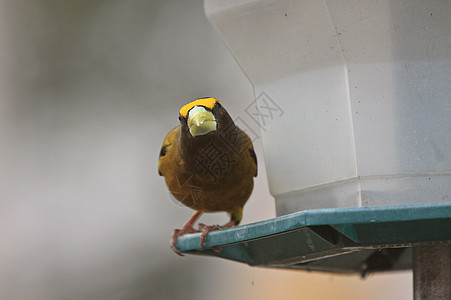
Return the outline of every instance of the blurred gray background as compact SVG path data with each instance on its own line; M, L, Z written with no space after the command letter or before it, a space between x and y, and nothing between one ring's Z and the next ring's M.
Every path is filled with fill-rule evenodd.
M277 297L288 299L390 299L411 299L411 273L372 276L364 281L352 276L260 269L224 260L191 256L179 257L168 248L172 229L184 223L193 211L175 204L168 195L163 178L157 174L158 153L165 134L176 125L179 107L196 98L208 96L218 97L233 117L240 117L258 132L258 127L243 111L254 99L252 87L204 15L202 1L86 1L27 1L1 0L0 8L0 299L273 299ZM261 144L258 139L255 144L259 161L259 172L253 195L245 207L243 224L275 217L273 200L268 191ZM219 224L228 221L223 213L203 216L202 222Z

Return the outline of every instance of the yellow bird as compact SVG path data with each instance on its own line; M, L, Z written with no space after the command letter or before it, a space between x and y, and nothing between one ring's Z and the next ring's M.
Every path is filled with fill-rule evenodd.
M216 98L200 98L185 105L180 109L179 116L180 125L169 132L165 138L159 155L158 170L160 175L164 176L167 187L171 194L180 202L196 211L192 217L179 229L175 229L171 238L171 248L178 253L175 243L178 237L187 233L201 232L201 243L203 247L208 232L214 230L236 226L241 222L243 207L250 196L253 188L253 177L257 176L257 161L252 142L248 135L236 126L226 110ZM193 226L197 219L205 212L222 212L228 212L231 221L222 226L216 225L210 226L199 224L200 231L194 229Z

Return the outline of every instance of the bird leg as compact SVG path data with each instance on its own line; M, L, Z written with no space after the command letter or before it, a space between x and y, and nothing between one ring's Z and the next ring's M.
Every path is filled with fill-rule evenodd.
M208 232L217 230L230 228L236 226L236 222L234 220L230 220L229 222L222 226L218 225L206 225L202 223L199 223L199 228L202 232L201 236L200 237L201 246L204 247L204 243L205 243ZM214 252L220 252L222 248L223 247L216 246L218 247L213 247Z
M188 233L194 233L201 232L195 229L194 230L193 225L196 221L202 214L202 212L198 211L192 215L190 219L186 221L182 228L178 229L174 229L171 239L170 246L173 251L179 255L183 256L177 248L176 246L176 242L178 237Z

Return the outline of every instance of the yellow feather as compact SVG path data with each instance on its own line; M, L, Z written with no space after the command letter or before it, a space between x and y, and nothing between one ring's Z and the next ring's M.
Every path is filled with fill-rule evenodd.
M216 102L220 103L219 102L216 98L203 98L191 102L183 106L180 110L180 114L181 116L186 118L187 115L189 111L190 110L195 106L203 106L212 110Z

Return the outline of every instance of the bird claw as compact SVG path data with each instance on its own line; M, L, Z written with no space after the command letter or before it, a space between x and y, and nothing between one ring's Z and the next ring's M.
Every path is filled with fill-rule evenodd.
M201 232L196 230L190 226L185 226L187 227L183 227L180 229L174 229L173 233L171 237L170 248L177 254L181 256L184 256L179 250L176 245L177 238L185 234L190 233L196 233Z
M205 243L208 232L232 227L236 225L235 221L232 220L223 226L219 225L207 225L199 222L198 226L199 230L195 230L192 226L195 220L199 215L201 213L197 213L180 229L174 229L171 239L170 246L173 251L180 256L185 256L177 249L176 242L178 237L188 233L196 233L201 232L200 241L202 248L205 248ZM220 246L212 246L212 250L216 252L220 252L223 248Z
M224 226L216 225L208 225L201 223L199 223L198 226L199 226L199 230L202 232L200 237L200 241L202 248L206 248L204 244L206 240L208 232L222 229L226 228ZM213 247L213 250L216 252L220 252L222 248L220 247Z
M200 241L202 248L205 248L204 243L205 243L208 232L217 230L230 228L236 226L236 222L232 219L231 221L224 225L223 226L219 225L206 225L202 223L198 224L200 232L201 230L202 232L200 237ZM222 246L215 246L211 248L216 252L220 252L222 250Z
M177 255L184 256L178 249L176 245L177 238L182 235L180 234L181 230L182 229L174 229L173 233L171 237L170 247Z

